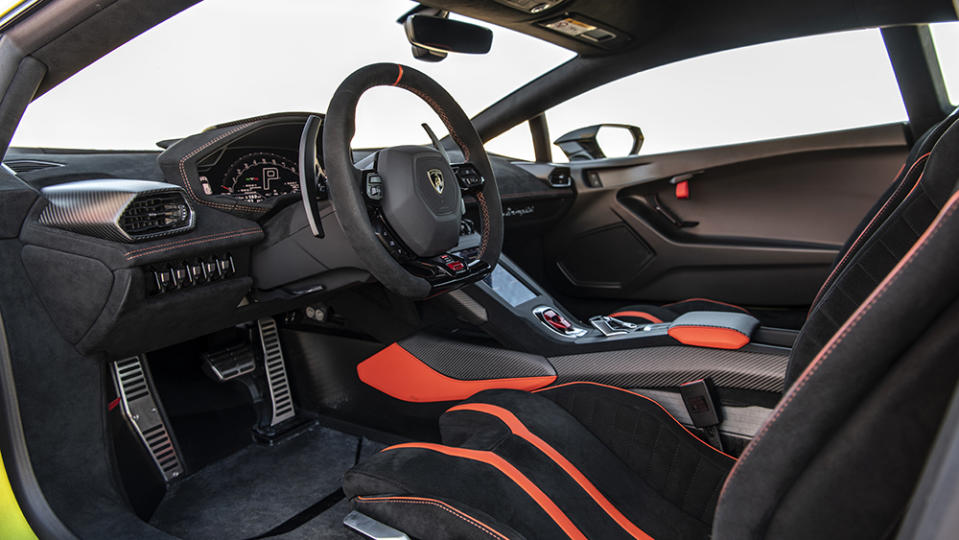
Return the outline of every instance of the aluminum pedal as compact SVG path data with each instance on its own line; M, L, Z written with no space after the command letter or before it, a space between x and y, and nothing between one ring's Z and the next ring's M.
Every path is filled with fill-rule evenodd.
M253 372L255 368L255 357L251 348L248 344L244 343L202 355L204 372L218 382L225 382Z
M357 511L351 511L343 520L344 525L367 538L374 540L410 540L408 536L404 533Z
M257 321L264 357L265 370L272 407L271 427L293 418L296 414L293 404L292 395L276 323L271 317Z
M165 481L169 482L182 474L184 470L169 430L160 412L157 402L154 398L149 373L139 356L112 362L112 375L119 395L122 414L128 420L147 449Z

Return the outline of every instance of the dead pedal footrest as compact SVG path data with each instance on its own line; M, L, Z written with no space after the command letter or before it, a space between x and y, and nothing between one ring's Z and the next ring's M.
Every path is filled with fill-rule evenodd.
M119 396L121 411L147 449L166 483L180 476L184 470L172 437L153 394L149 373L139 356L113 362L111 371Z

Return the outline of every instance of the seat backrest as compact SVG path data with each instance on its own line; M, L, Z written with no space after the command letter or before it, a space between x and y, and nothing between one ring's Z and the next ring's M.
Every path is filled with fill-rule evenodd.
M895 181L865 217L842 250L833 268L813 302L807 319L794 345L786 375L785 388L789 387L827 341L904 255L920 234L935 217L950 195L954 181L946 176L938 177L924 174L931 151L959 116L958 108L952 114L924 134L916 143Z
M955 193L959 170L959 126L953 126L939 139L926 163L921 195L910 194L900 215L885 224L900 232L886 236L887 257L895 257L894 248L905 253L886 276L873 276L861 286L872 288L798 376L768 420L738 460L727 479L720 495L713 531L715 539L772 538L884 538L895 534L959 377L959 326L959 194ZM916 226L929 212L936 215L928 226Z

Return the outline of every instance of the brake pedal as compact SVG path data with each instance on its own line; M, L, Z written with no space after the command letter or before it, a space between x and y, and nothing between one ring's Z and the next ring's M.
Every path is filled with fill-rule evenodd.
M204 372L218 382L225 382L253 372L255 368L255 356L249 344L243 343L202 355Z
M122 413L147 449L165 482L169 482L182 474L184 469L169 428L153 395L153 387L149 372L141 357L137 356L113 362L111 371L118 394Z

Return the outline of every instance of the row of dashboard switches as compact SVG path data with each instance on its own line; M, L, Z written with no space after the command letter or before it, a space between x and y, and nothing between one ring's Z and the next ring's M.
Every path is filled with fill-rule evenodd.
M190 260L173 262L168 264L151 266L146 271L152 282L148 283L148 289L151 294L159 294L174 290L192 287L230 277L236 273L236 268L233 257L229 254L225 254Z

